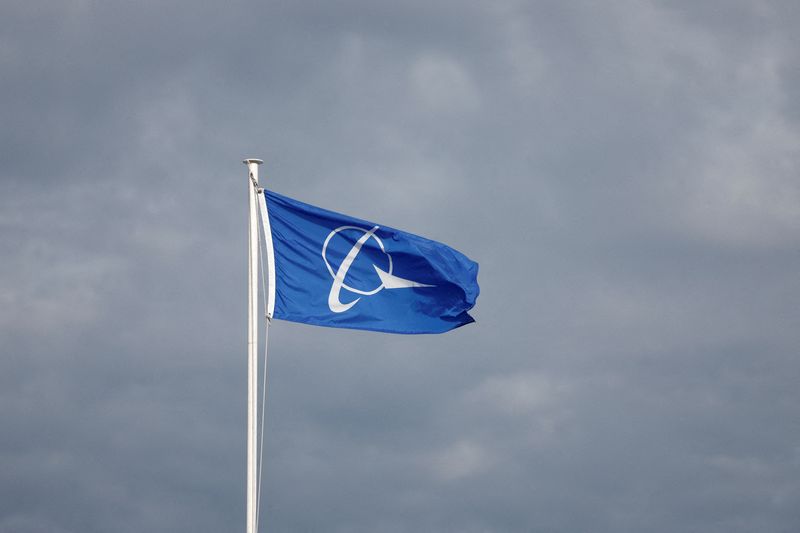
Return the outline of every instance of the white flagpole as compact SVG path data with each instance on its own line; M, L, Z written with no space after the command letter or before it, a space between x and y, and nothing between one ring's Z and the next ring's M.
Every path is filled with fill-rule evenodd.
M257 437L258 363L257 359L258 341L258 270L259 252L257 188L258 184L258 165L262 164L262 160L254 159L247 159L243 161L248 167L249 209L249 255L248 278L248 354L247 403L248 407L247 420L247 472L246 533L257 533L256 513L257 509Z

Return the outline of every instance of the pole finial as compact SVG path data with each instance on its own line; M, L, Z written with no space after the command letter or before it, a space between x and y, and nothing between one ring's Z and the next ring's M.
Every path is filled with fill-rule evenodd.
M244 159L243 162L245 164L263 164L263 160L259 159L251 158L247 158L249 159Z

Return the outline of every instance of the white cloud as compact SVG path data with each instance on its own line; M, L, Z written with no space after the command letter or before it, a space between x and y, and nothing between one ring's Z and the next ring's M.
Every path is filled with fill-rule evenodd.
M490 457L486 450L476 443L468 440L461 440L435 454L429 460L430 466L440 480L447 481L459 480L480 473L489 467L492 462Z
M520 11L518 4L510 3L499 3L490 5L496 12L496 24L503 29L500 33L503 43L503 47L500 53L501 58L510 68L512 75L511 80L517 88L527 91L536 90L548 85L548 64L546 56L541 47L536 44L534 30Z
M0 533L40 533L45 531L55 533L70 533L72 530L62 528L57 524L39 515L18 513L4 517L0 523Z
M763 477L771 474L771 468L765 461L757 457L737 457L729 455L717 454L708 458L708 463L712 466L732 475L751 477Z
M783 88L781 76L791 61L791 52L781 40L767 36L749 41L734 42L707 27L689 22L664 9L649 6L641 6L626 13L621 28L631 53L628 60L637 84L662 105L681 102L692 112L692 121L683 123L683 137L669 141L676 147L660 178L665 185L655 188L665 194L657 200L665 210L660 213L670 224L681 227L693 237L736 246L780 246L798 242L800 238L800 134L795 126L783 118L783 109L789 98Z
M780 116L775 100L769 93L771 87L775 91L775 81L765 76L760 78L765 88L756 90L763 93L764 102L760 109L752 110L750 102L743 101L740 109L725 111L710 117L710 124L697 143L704 147L694 164L697 173L686 181L687 191L684 215L691 227L707 238L732 245L765 246L778 246L800 242L800 234L800 134Z
M552 379L536 374L527 373L509 375L495 376L487 378L477 387L468 394L469 401L509 415L525 414L543 410L552 406L566 391L566 385L562 383L557 383Z
M208 126L202 125L198 115L198 111L192 97L194 93L187 88L193 82L179 73L155 90L155 94L147 95L146 103L140 104L134 124L139 129L140 154L162 164L173 165L176 159L180 160L191 147L191 142Z
M480 102L479 92L468 71L460 62L449 56L437 53L426 53L419 57L412 65L410 74L411 88L421 103L430 108L438 111L455 112L462 112L476 109Z

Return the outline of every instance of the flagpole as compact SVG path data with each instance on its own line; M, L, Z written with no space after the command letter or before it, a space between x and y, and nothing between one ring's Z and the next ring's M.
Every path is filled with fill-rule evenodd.
M258 341L258 273L259 251L257 190L258 186L258 167L263 161L256 159L247 159L243 161L248 167L249 211L249 253L248 276L248 366L247 389L247 460L246 503L246 533L257 533L257 522L256 518L257 506L257 435L258 363L257 359Z

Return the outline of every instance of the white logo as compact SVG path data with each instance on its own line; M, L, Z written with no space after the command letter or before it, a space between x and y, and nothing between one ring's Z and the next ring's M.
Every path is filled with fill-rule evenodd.
M342 289L364 296L371 296L384 289L394 289L420 287L434 287L434 285L427 285L392 275L393 268L392 257L385 249L382 241L375 233L380 227L375 225L371 230L354 226L342 226L333 230L326 238L322 248L322 257L333 279L332 285L328 299L328 305L332 312L339 313L345 312L356 304L362 297L357 298L351 302L345 304L340 301L339 296ZM370 238L375 239L382 252L388 257L388 271L384 271L373 263L374 268L381 282L379 286L369 291L361 290L345 284L344 280L348 271L362 247ZM352 247L339 266L335 273L326 256L328 244L335 235L344 230L355 230L364 233Z

